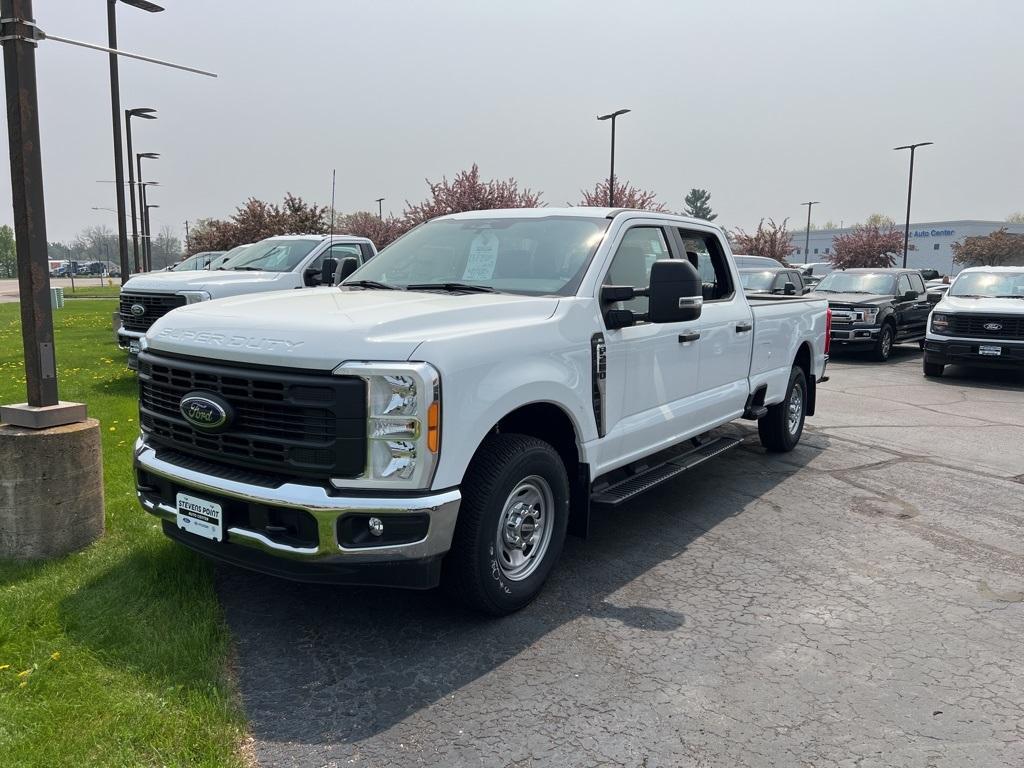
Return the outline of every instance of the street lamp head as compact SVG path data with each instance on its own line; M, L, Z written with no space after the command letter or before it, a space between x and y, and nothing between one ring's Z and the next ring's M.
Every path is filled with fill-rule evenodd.
M603 115L596 116L598 120L605 120L614 118L625 114L630 112L630 109L619 109L617 111Z
M819 201L809 201L807 202L801 203L801 205L811 205L818 204L821 202Z
M121 0L122 3L151 13L160 12L165 9L161 6L157 5L147 0Z
M125 111L131 117L137 117L145 119L156 119L156 109L152 108L136 108Z
M908 149L914 150L918 147L930 145L934 144L934 142L929 141L927 142L921 142L909 145L900 146L892 149L894 149L894 151Z
M137 153L137 157L142 158L155 159L160 157L159 153L146 152L148 153Z

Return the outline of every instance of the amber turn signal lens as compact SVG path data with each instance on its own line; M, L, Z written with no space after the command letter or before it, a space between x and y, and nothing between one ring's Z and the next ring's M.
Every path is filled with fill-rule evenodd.
M429 406L427 414L427 446L431 453L437 453L439 447L440 427L440 403L436 401Z

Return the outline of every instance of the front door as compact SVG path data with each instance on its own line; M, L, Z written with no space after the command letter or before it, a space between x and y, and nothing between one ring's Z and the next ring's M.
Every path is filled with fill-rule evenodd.
M605 442L617 465L622 465L658 447L666 447L680 440L690 428L689 401L698 391L700 360L700 319L677 323L654 324L641 320L631 327L604 331L608 374L606 387ZM603 283L645 288L649 285L651 267L655 261L674 257L667 227L646 224L629 227L622 233ZM647 313L648 298L639 297L616 304L613 308L628 309L639 315Z

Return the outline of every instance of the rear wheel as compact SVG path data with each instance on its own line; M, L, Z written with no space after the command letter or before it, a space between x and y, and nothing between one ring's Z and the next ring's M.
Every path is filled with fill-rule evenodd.
M895 333L892 324L887 322L882 327L875 345L873 352L874 358L883 363L889 359L895 339Z
M463 499L451 549L445 563L445 582L452 594L471 608L494 615L504 615L523 608L538 594L560 553L565 539L569 508L569 485L565 468L559 455L548 443L529 436L516 434L494 434L485 440L471 463L462 487Z
M945 365L941 363L933 363L925 361L923 364L923 372L925 377L942 377Z
M767 414L758 420L759 437L763 446L770 452L787 452L796 447L802 434L807 409L807 378L802 368L794 366L791 371L786 397L780 403L767 407Z

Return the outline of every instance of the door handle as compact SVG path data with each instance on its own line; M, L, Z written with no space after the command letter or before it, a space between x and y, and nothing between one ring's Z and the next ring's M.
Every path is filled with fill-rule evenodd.
M678 340L679 343L685 343L695 341L700 338L700 332L689 332L680 334L679 333Z
M736 333L743 333L751 331L753 327L751 323L745 322L739 322L735 327Z

